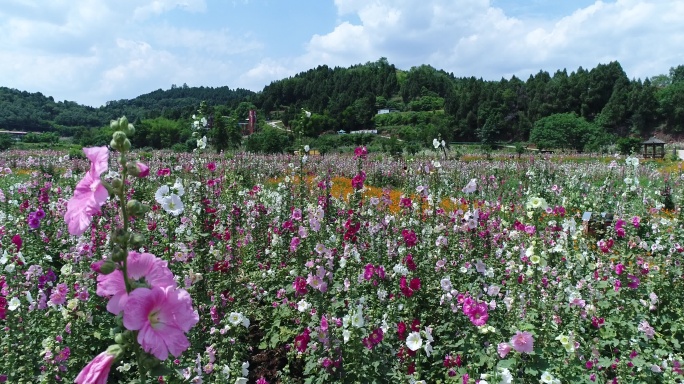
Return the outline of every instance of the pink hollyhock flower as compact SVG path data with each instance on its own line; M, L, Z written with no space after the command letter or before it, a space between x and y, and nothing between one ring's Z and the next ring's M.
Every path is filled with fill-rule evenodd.
M500 357L503 358L510 352L511 348L511 346L507 343L499 343L497 347L497 351Z
M139 331L137 339L143 350L153 355L160 360L165 360L170 353L176 358L191 345L185 334L200 320L198 314L192 307L192 300L187 291L168 286L162 288L154 286L150 289L144 288L137 288L131 292L124 308L123 323L126 328L130 330Z
M478 303L477 305L473 306L470 312L469 317L470 321L476 326L480 326L485 325L488 319L488 314L487 305L484 303Z
M69 229L69 233L73 235L79 235L83 234L90 224L92 220L92 216L100 211L100 207L105 203L109 195L108 191L101 182L100 175L108 169L108 157L109 153L107 147L96 147L92 148L84 148L83 151L91 162L91 167L84 177L76 186L73 197L67 202L67 211L64 217Z
M531 353L533 350L533 346L534 340L532 334L526 331L523 332L517 331L515 335L511 338L510 343L513 349L519 352L524 353Z
M175 289L177 287L173 274L168 267L167 262L149 253L139 253L135 251L130 251L128 257L128 275L131 280L137 281L141 281L151 287L165 287L170 286ZM107 275L99 275L97 278L97 288L96 292L99 296L106 297L111 297L106 308L111 313L117 315L122 311L128 299L122 271L118 269Z
M136 167L138 171L137 177L142 178L144 178L148 176L150 172L149 167L145 164L141 162L137 162L136 165Z
M90 362L85 366L76 378L74 382L78 384L106 384L110 369L115 360L115 356L107 352L103 352L98 355Z

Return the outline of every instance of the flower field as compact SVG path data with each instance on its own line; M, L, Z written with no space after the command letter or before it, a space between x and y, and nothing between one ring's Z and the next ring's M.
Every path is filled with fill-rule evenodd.
M11 151L0 153L0 322L4 327L1 341L0 382L21 383L79 382L254 383L674 383L684 376L684 305L682 173L678 163L662 164L621 157L585 159L546 157L445 160L441 153L409 160L393 160L358 148L353 156L280 156L188 154L130 152L123 166L117 152L104 147L87 151L86 159L71 159L63 153Z

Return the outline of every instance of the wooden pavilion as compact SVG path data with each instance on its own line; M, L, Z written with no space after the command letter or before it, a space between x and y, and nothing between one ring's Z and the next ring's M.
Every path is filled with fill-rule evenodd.
M665 142L655 137L652 137L642 143L643 149L642 153L644 158L664 158L665 154Z

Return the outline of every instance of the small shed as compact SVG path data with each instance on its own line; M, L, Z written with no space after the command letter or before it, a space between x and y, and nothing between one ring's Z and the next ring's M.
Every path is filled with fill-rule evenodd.
M665 142L655 137L652 137L642 143L643 149L643 154L644 158L664 158L665 154Z

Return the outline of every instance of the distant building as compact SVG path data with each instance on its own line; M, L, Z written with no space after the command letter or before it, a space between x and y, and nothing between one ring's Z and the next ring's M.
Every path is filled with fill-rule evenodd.
M363 130L351 131L350 134L377 134L378 132L378 131L374 129L372 130Z
M378 115L399 112L399 110L391 108L385 108L383 109L378 109L377 112Z
M28 133L24 131L14 131L0 130L0 134L8 134L12 136L15 141L20 141L22 137L26 135Z

